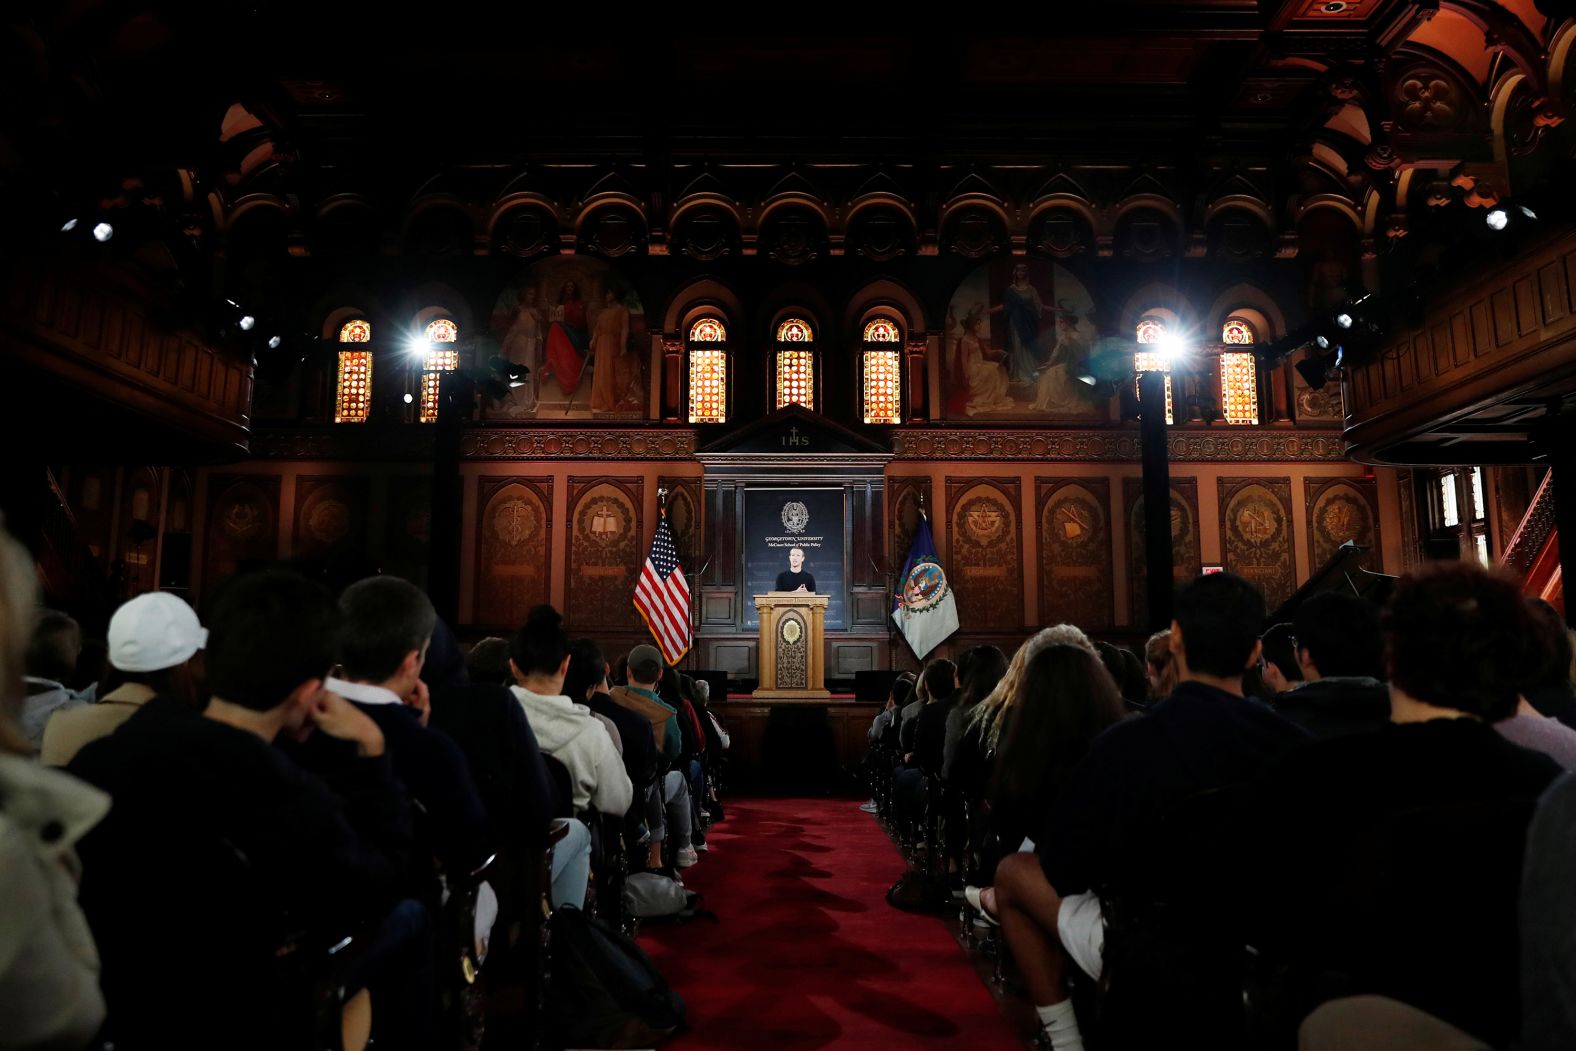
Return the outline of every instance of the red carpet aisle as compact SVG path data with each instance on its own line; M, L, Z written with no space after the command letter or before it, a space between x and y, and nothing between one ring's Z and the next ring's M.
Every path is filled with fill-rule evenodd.
M871 816L859 812L857 800L758 799L728 803L727 820L708 833L713 849L684 878L722 922L692 921L679 926L645 925L639 939L689 1006L691 1032L663 1047L804 1051L822 1048L1024 1048L939 918L897 912L884 902L884 892L903 870L900 856Z

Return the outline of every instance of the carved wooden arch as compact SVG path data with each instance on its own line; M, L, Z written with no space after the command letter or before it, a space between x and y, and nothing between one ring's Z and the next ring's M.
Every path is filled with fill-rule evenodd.
M1348 199L1334 194L1317 194L1306 198L1298 204L1293 220L1297 225L1311 212L1321 209L1332 209L1345 216L1352 224L1354 230L1361 233L1364 228L1363 218L1354 203Z
M402 219L399 233L401 244L408 236L410 230L417 220L428 212L436 210L448 210L456 212L464 218L467 227L474 239L476 223L472 208L464 201L455 195L447 193L434 193L417 199L407 210Z
M359 305L340 305L324 314L321 326L322 340L338 347L340 331L345 324L353 320L366 320L372 327L373 342L366 346L372 346L381 340L381 327L383 314L382 310L366 309ZM347 297L336 297L336 301L342 304L347 303ZM361 297L360 302L367 302L366 297Z
M1489 102L1490 114L1490 125L1495 161L1499 175L1509 192L1511 148L1509 140L1510 130L1508 122L1519 89L1530 84L1529 78L1519 71L1513 71L1500 78L1491 89Z
M818 347L825 347L833 331L827 327L827 320L838 316L821 291L808 283L796 281L776 286L751 320L752 343L755 332L761 332L764 345L775 345L776 326L790 313L802 314L811 321L814 328Z
M743 223L742 213L736 201L720 193L708 192L700 192L685 196L676 204L671 213L667 224L670 229L676 228L679 221L686 213L697 208L709 206L719 208L731 216L736 226L742 229Z
M918 224L917 216L908 202L896 194L884 191L877 191L864 194L854 199L848 208L844 222L844 226L851 226L856 216L862 212L877 207L889 207L903 214L908 220L913 228L917 230Z
M1263 318L1269 330L1257 333L1261 342L1270 342L1285 334L1288 330L1283 311L1271 296L1258 286L1244 282L1232 286L1218 295L1210 306L1206 316L1210 325L1211 342L1217 342L1224 322L1243 309L1250 309Z
M559 208L556 203L541 193L530 191L516 191L498 199L493 205L485 225L485 234L489 244L493 238L497 227L509 212L522 207L539 207L549 214L556 222L559 216Z
M1124 198L1109 215L1109 230L1113 232L1121 218L1133 211L1144 209L1154 209L1168 216L1176 224L1178 237L1186 231L1186 225L1181 208L1174 200L1161 194L1141 193Z
M1576 17L1565 20L1552 34L1548 50L1547 73L1548 90L1552 101L1562 109L1566 108L1568 89L1566 71L1570 63L1573 47L1576 47Z
M574 220L573 229L575 243L579 244L584 236L587 224L591 218L599 212L617 206L627 207L634 211L639 221L641 229L637 243L642 242L650 235L650 223L646 208L638 198L626 192L609 190L594 195L583 202Z
M1028 213L1026 228L1030 228L1041 215L1050 211L1065 210L1074 212L1090 224L1091 230L1098 230L1100 223L1099 214L1091 202L1086 198L1068 192L1058 192L1043 196L1034 202Z
M904 285L889 277L881 277L859 288L850 299L843 315L843 327L851 343L859 343L864 323L877 314L895 315L904 327L906 336L910 338L924 334L928 328L925 314L916 296Z
M1207 227L1210 222L1218 216L1228 211L1241 211L1249 213L1263 223L1268 231L1272 233L1276 230L1277 225L1273 211L1263 200L1243 194L1230 194L1217 199L1206 208L1202 223Z
M1010 234L1014 231L1016 226L1010 217L1003 202L1000 198L980 192L969 192L948 200L941 208L937 224L938 230L943 229L950 218L958 212L971 206L982 207L996 214L1004 225L1004 230Z
M1139 321L1149 312L1156 308L1162 308L1175 314L1181 327L1190 330L1196 327L1197 319L1187 299L1174 286L1160 282L1152 282L1132 292L1124 302L1120 315L1119 338L1128 339L1135 330Z
M332 195L321 202L313 215L316 220L321 220L336 212L348 210L361 210L376 215L376 209L362 195L353 193L341 193Z
M1445 133L1462 134L1472 130L1486 131L1486 123L1483 118L1489 102L1486 87L1452 55L1425 44L1408 41L1393 51L1385 68L1381 84L1387 109L1392 105L1394 90L1405 72L1417 65L1433 65L1448 76L1463 93L1462 117L1457 128L1446 129ZM1387 114L1399 133L1406 128L1397 113L1392 108Z
M757 229L762 228L770 216L776 211L797 206L808 209L818 217L827 231L831 229L831 214L825 202L811 194L796 190L782 192L775 195L763 204L755 224Z
M419 286L402 299L398 313L411 318L412 336L420 337L427 324L438 317L448 317L458 325L460 342L468 342L478 334L474 327L477 323L468 301L454 287L438 282L428 282Z
M249 193L240 197L234 202L227 204L221 203L222 210L215 215L218 231L226 235L231 234L239 221L250 213L260 211L275 211L292 223L295 217L295 211L287 200L279 195L260 193Z
M1375 236L1382 211L1384 201L1383 196L1377 189L1370 187L1364 195L1362 209L1362 232L1365 237L1371 238ZM1397 206L1396 212L1404 215L1404 211ZM1407 175L1411 174L1413 170L1409 168Z
M1493 0L1440 0L1439 7L1459 15L1483 33L1485 49L1491 52L1503 54L1518 66L1540 90L1544 90L1543 63L1544 47L1535 32L1515 14Z
M681 341L687 339L689 326L705 314L721 314L730 329L729 344L735 343L733 327L744 323L746 315L742 302L731 288L712 278L703 277L695 279L683 286L670 297L668 307L663 320L662 331Z

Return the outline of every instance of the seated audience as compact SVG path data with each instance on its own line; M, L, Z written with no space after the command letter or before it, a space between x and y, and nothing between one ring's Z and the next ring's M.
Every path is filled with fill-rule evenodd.
M1530 613L1514 584L1468 562L1435 563L1399 581L1383 616L1391 699L1391 722L1375 733L1351 735L1310 746L1273 769L1258 789L1269 870L1281 874L1263 902L1261 947L1268 958L1291 969L1289 983L1308 1008L1336 996L1371 993L1408 1003L1498 1047L1514 1039L1519 1029L1517 907L1527 826L1538 798L1561 771L1553 760L1505 741L1491 725L1514 711L1522 687L1540 655Z
M401 838L399 796L379 725L354 705L325 689L341 616L325 589L291 574L271 571L235 577L219 587L209 606L205 670L211 698L203 713L161 696L147 701L111 735L83 746L68 769L113 796L111 813L78 844L82 860L81 900L103 958L102 986L110 1014L106 1033L119 1048L298 1047L308 1026L312 963L346 935L369 936L349 989L371 988L374 1032L381 1046L430 1048L433 989L426 910L412 901L395 906L396 864L378 845ZM316 734L348 742L357 757L334 792L271 746L275 739ZM358 836L357 828L377 829L375 836Z
M1265 616L1264 598L1251 584L1230 573L1202 576L1180 592L1168 638L1178 682L1171 695L1138 717L1117 723L1101 734L1061 788L1035 854L1008 855L997 867L994 886L980 893L982 909L998 919L1037 1011L1045 1039L1056 1049L1082 1048L1082 1040L1065 985L1068 960L1097 981L1103 970L1105 932L1101 894L1162 878L1161 872L1134 869L1130 859L1167 813L1179 803L1202 792L1247 782L1278 756L1302 742L1306 734L1261 703L1242 696L1242 675L1259 657L1258 632ZM1168 859L1164 879L1176 879L1187 866L1212 867L1220 859L1194 855Z
M75 844L110 810L110 797L77 779L37 764L15 718L23 697L24 655L35 614L36 572L24 549L0 528L0 1047L76 1049L87 1046L105 1018L105 1005L99 986L99 956L77 900Z
M1178 681L1169 641L1169 628L1150 635L1145 646L1145 669L1149 690L1150 701L1158 701L1170 696Z
M1354 595L1326 592L1312 596L1297 608L1293 621L1294 649L1302 681L1274 699L1276 711L1320 739L1377 729L1389 720L1389 693L1383 681L1383 653L1377 608L1371 603Z
M1576 774L1567 773L1552 785L1542 797L1527 832L1527 846L1521 883L1519 909L1521 997L1521 1051L1565 1051L1576 1046Z
M866 757L866 764L870 777L876 777L877 763L887 764L887 771L896 765L895 755L899 746L899 721L902 709L908 704L916 683L916 676L910 672L903 672L894 679L882 710L874 719L867 735L870 747ZM873 798L860 805L860 811L872 814L878 813L880 804Z
M655 646L641 645L631 649L625 662L628 686L614 688L611 695L615 703L641 714L650 722L655 741L661 744L663 768L647 793L646 814L649 835L647 869L658 870L665 866L664 854L669 846L673 848L673 864L677 869L697 864L698 854L693 845L693 823L688 780L678 765L683 755L685 734L676 709L659 695L657 688L667 673L666 663Z
M85 705L90 700L91 690L78 693L65 684L73 677L83 643L80 627L74 619L63 613L45 610L38 614L26 652L25 696L20 717L22 731L35 752L40 746L47 723L54 713Z
M616 703L612 698L608 676L610 667L597 643L589 638L572 642L570 663L563 685L564 692L575 703L584 704L594 713L604 717L614 724L622 740L622 762L639 800L641 791L655 778L658 756L649 722L637 712Z
M1276 695L1283 694L1303 684L1304 680L1297 658L1297 643L1294 625L1288 621L1271 626L1261 637L1262 649L1260 665L1261 678L1266 692L1263 699L1273 701Z
M549 605L535 606L511 643L511 669L517 683L510 689L521 704L541 749L566 767L570 778L573 808L577 814L592 809L604 815L624 815L632 802L632 788L621 759L602 725L585 705L574 703L562 690L571 659L569 641L559 613ZM582 821L570 821L571 838L554 851L553 896L555 904L582 904L589 875L589 831Z
M1540 599L1531 599L1529 605L1534 621L1544 640L1545 657L1526 689L1526 700L1542 715L1557 719L1568 726L1576 729L1576 653L1572 650L1576 633L1567 627L1560 612L1547 602Z
M959 688L956 702L949 710L945 727L941 770L944 780L949 780L946 773L954 767L958 749L964 738L970 718L978 704L991 694L1007 672L1008 661L1004 653L995 645L976 646L964 653L958 663L958 678Z
M153 592L136 597L121 606L111 618L108 630L108 657L112 670L105 683L106 691L95 703L58 709L46 725L40 756L44 764L66 766L84 744L109 735L153 696L162 696L200 710L198 674L193 667L193 660L206 644L206 633L193 610L183 600L167 592Z
M465 657L465 664L470 683L511 685L513 680L509 669L510 649L509 640L497 637L488 637L477 642Z
M956 690L956 664L943 658L931 661L920 675L918 692L925 694L926 701L919 715L910 722L914 730L901 767L894 774L894 797L899 815L917 820L923 814L925 802L925 781L927 776L939 777L943 753L946 718Z
M383 733L395 774L418 806L413 874L419 883L435 857L452 878L462 878L482 866L494 851L491 830L463 751L445 732L429 727L430 695L421 675L438 619L429 598L413 584L394 576L375 576L358 581L346 589L338 602L344 617L338 645L340 674L328 681L327 688L346 698L375 722ZM309 745L304 754L311 768L324 772L334 762Z

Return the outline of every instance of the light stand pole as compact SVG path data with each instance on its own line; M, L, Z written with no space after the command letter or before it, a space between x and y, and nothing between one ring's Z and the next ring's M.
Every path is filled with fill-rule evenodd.
M458 620L463 481L460 474L460 455L464 420L473 400L474 382L459 370L440 373L437 419L435 423L433 469L431 489L429 562L427 591L439 617L452 627Z
M1170 507L1169 469L1165 396L1166 372L1147 371L1139 374L1139 404L1141 423L1142 492L1144 500L1145 552L1149 631L1157 631L1170 626L1173 616L1174 573Z

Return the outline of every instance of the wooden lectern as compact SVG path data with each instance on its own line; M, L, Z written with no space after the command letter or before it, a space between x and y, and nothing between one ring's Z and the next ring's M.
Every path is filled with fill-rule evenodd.
M754 596L760 620L758 651L759 686L752 696L763 699L796 699L824 701L831 697L824 684L824 622L829 596L797 592L772 592Z

